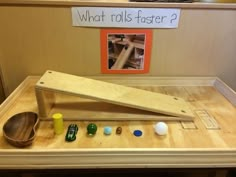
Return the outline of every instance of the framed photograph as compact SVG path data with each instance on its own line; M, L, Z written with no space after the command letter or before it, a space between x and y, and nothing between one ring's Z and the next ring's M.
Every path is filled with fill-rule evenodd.
M140 74L149 72L150 60L151 53L152 37L152 30L138 29L102 29L101 32L101 72L109 74L109 73L118 74Z

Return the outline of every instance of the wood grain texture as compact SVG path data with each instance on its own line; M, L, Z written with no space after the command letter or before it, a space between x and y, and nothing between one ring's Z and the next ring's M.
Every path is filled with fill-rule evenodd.
M55 103L55 94L51 91L52 92L48 91L45 91L43 92L39 90L35 89L35 93L37 100L37 104L41 106L38 106L39 111L38 111L40 116L46 117Z
M0 61L5 92L7 96L29 75L42 75L46 70L50 69L72 74L87 76L101 76L100 57L100 28L88 28L72 27L71 20L71 11L70 7L60 6L8 6L0 5L0 22L1 26L0 41ZM200 8L193 8L196 6L190 4L190 7L181 9L181 16L178 28L169 30L163 29L153 29L153 38L150 68L149 73L140 76L168 76L172 77L189 76L217 76L229 85L232 89L236 89L235 75L236 69L236 52L235 48L236 44L236 10L224 9L225 4L220 4L219 8L208 9ZM174 6L181 7L187 4L175 4L170 5L161 3L152 7L170 7ZM124 3L123 7L129 7L137 3ZM205 4L205 6L218 6L218 4ZM151 6L150 4L144 3L143 6ZM117 4L112 1L111 4L115 6ZM236 6L234 5L228 4L231 8ZM137 6L142 7L139 2ZM133 75L125 75L129 77ZM52 5L55 2L51 1Z
M31 145L35 137L36 131L37 126L38 128L39 119L37 114L33 112L23 112L13 115L3 126L3 135L10 144L17 147L23 147Z
M208 0L208 2L210 1L213 3L200 3L196 1L197 2L191 3L173 3L155 2L149 3L151 2L140 2L130 3L129 0L114 0L110 1L102 0L98 0L92 1L86 0L80 1L82 0L69 0L71 1L63 0L10 0L12 1L5 0L1 0L0 4L7 5L43 5L64 6L97 6L102 7L100 6L113 7L128 7L126 6L133 7L141 7L139 8L148 7L155 8L159 7L168 8L183 8L200 9L198 8L205 9L235 9L236 7L235 0Z
M98 128L97 134L93 137L87 136L86 126L92 121L65 121L65 127L63 135L54 135L53 122L49 120L41 120L36 136L35 140L31 146L23 149L17 149L6 142L2 135L0 138L0 168L4 169L23 168L37 169L48 168L62 168L64 169L79 168L177 168L236 167L236 127L235 123L236 109L223 95L214 88L214 80L209 80L209 84L205 81L199 82L200 78L196 78L196 82L192 77L191 85L187 82L183 82L182 86L176 77L176 82L169 80L173 83L179 83L178 86L171 85L159 86L153 82L154 78L150 78L150 84L147 86L148 77L143 80L143 86L138 78L133 77L133 86L136 80L138 84L137 88L166 94L173 96L179 96L187 100L193 110L203 109L213 116L220 126L218 130L207 130L198 116L194 121L197 129L184 129L179 121L174 121L166 122L169 129L167 136L157 136L154 132L153 127L157 121L96 121ZM38 111L34 89L35 85L40 78L28 77L10 97L0 106L0 134L2 134L2 126L9 118L16 113L28 110L33 112ZM102 110L94 110L88 105L82 105L90 100L76 97L57 94L56 99L57 106L52 109L51 113L65 111L65 117L80 115L80 111L77 108L82 106L88 112L82 116L93 114L103 114ZM79 127L76 141L68 143L64 140L67 126L72 123L76 123ZM112 134L109 136L105 136L102 129L106 126L112 126ZM143 136L138 138L133 135L134 129L139 129L143 131ZM121 76L119 79L112 81L116 83L130 83ZM118 126L122 127L122 135L116 135L114 131ZM64 107L66 101L70 106ZM77 104L80 99L81 103Z
M48 105L45 100L46 96L42 97L43 93L41 94L39 93L44 91L51 92L58 92L64 94L78 96L95 100L114 104L122 106L129 107L166 115L169 116L169 120L177 120L172 118L173 116L179 119L187 121L191 120L195 117L192 112L189 108L187 102L183 99L179 97L174 97L163 94L152 92L134 88L111 83L87 78L49 70L50 71L46 71L36 85L36 94L38 102L39 110L46 110L41 112L50 112L45 109L45 104ZM144 116L143 120L147 120ZM168 118L166 116L166 121Z
M134 44L133 46L132 44L128 46L127 49L124 47L118 57L116 61L112 67L110 68L112 69L116 69L120 70L118 69L123 69L123 68L125 64L129 58L131 53L134 49Z

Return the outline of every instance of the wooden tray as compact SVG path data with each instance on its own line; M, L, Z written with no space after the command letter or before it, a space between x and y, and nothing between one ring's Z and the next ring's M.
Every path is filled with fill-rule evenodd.
M197 168L236 167L236 126L235 122L236 114L236 99L235 92L217 78L169 78L147 77L92 77L95 79L148 90L173 96L177 96L186 99L195 115L194 121L189 123L178 121L172 121L166 122L169 129L167 136L159 136L155 134L153 127L157 121L142 121L138 120L132 121L95 121L98 127L97 135L91 137L87 136L86 126L93 121L85 120L76 121L72 119L64 121L65 128L63 134L59 135L55 135L53 129L53 122L49 119L41 119L39 127L34 141L32 145L23 149L16 148L5 141L3 136L0 137L0 168L4 169L15 168L19 169L24 168L36 169L49 168L146 168ZM0 133L2 134L2 128L4 123L14 114L27 111L38 112L38 108L35 93L35 85L40 77L28 77L7 99L0 107ZM58 93L55 106L50 110L49 117L56 112L63 112L65 117L81 116L81 112L76 108L83 106L87 113L83 112L83 116L90 115L102 115L103 113L96 109L97 101L66 95ZM65 137L67 126L72 123L76 123L79 127L76 141L69 143L65 142ZM111 136L105 136L103 133L104 126L109 126L113 127ZM132 134L135 129L139 129L143 131L142 137L136 137ZM123 130L121 135L115 135L115 129L120 125ZM119 107L121 113L124 107ZM103 105L108 109L110 105ZM64 107L65 103L70 106ZM89 106L93 105L93 109Z

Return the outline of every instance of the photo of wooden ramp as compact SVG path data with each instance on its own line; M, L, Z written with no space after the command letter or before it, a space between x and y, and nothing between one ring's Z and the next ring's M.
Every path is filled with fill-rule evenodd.
M133 108L150 112L157 115L151 118L143 116L143 120L161 120L164 116L166 120L177 120L188 121L193 120L194 116L187 102L181 98L144 90L126 86L83 77L68 74L54 71L46 71L45 73L36 84L35 88L37 101L38 104L39 114L42 117L47 117L49 113L55 102L54 93L65 94L98 101L126 107ZM136 120L135 117L130 119L130 117L126 120ZM162 117L158 117L159 113ZM110 120L113 120L111 116ZM140 117L137 119L140 120ZM97 119L99 120L99 116Z
M130 55L134 48L134 46L135 45L132 44L128 45L129 46L123 48L117 59L117 60L114 64L111 69L122 69L127 61Z

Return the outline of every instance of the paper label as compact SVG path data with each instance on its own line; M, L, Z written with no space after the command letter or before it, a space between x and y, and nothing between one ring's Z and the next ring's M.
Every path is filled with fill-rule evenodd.
M103 27L136 28L177 28L178 26L180 15L180 9L176 9L172 8L171 9L165 8L120 8L98 7L72 7L72 22L73 26L96 27Z

